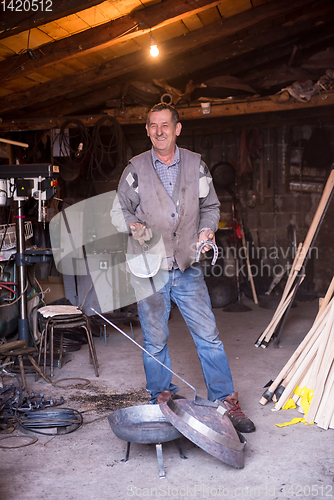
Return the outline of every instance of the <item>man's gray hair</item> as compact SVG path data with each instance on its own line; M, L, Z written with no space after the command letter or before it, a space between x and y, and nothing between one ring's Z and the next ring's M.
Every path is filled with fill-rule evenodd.
M168 104L164 103L158 103L150 110L147 116L147 125L151 124L150 123L150 117L151 113L158 112L165 110L169 110L171 113L171 117L172 123L173 123L175 127L179 121L180 121L178 111L172 106Z

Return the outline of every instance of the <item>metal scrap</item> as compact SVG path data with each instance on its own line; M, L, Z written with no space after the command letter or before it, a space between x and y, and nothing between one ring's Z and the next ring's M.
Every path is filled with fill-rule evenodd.
M37 395L32 391L28 394L26 390L22 389L21 387L17 388L14 384L10 384L0 389L0 427L5 428L13 423L18 412L30 412L60 405L64 403L63 397L57 400L45 397L40 391Z

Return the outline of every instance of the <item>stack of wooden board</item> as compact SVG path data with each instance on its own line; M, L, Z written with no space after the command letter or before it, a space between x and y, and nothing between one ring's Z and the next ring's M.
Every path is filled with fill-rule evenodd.
M282 327L298 288L305 276L304 270L316 237L329 204L333 195L334 181L334 170L332 169L327 181L318 207L306 237L304 243L300 243L286 283L281 299L271 320L264 332L260 335L255 344L256 347L266 348L271 339L275 335L279 338L279 334L277 334L277 330Z
M334 428L334 301L332 297L334 290L334 277L322 303L319 312L310 330L284 367L261 398L260 403L264 405L271 399L276 400L275 410L280 410L291 397L296 404L300 406L300 411L305 414L305 422L310 423L314 422L323 429Z

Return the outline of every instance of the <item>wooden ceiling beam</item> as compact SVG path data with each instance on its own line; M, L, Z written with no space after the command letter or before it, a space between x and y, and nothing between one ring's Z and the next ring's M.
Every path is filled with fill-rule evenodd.
M223 119L239 118L244 121L247 117L258 116L273 116L278 115L282 117L287 116L295 120L299 117L330 116L331 119L334 107L334 92L330 91L319 95L312 96L309 102L299 102L292 98L289 101L281 103L274 99L268 97L264 98L251 97L246 99L221 103L221 104L212 104L210 114L203 114L201 106L179 107L178 111L182 122L190 120L206 120L207 123L217 118ZM0 132L4 133L33 130L47 130L56 128L60 128L63 122L70 119L79 120L87 127L93 126L105 114L91 115L69 116L64 118L54 117L46 119L27 119L23 118L15 120L5 120L0 123ZM146 123L146 118L149 108L145 106L135 106L137 107L127 108L123 114L118 110L109 110L108 116L115 116L121 125L142 124Z
M148 8L139 10L100 26L42 46L41 51L35 50L36 59L31 60L26 53L21 55L18 62L15 55L0 62L0 74L7 75L7 82L19 77L21 78L55 63L63 62L68 59L79 55L83 55L119 43L121 35L123 40L138 36L151 28L168 24L191 14L197 13L220 3L219 1L205 0L190 0L183 2L176 0L166 0ZM288 0L284 0L280 2L271 2L222 20L221 31L221 36L229 37L235 33L250 28L265 21L268 22L278 17L287 16L301 8L314 3L314 0L296 0L292 2ZM211 32L211 26L203 30ZM325 0L325 4L330 3L330 0ZM133 30L125 36L122 35Z
M21 7L22 11L19 10L19 2L5 2L6 8L4 8L4 2L1 2L0 37L2 39L16 34L23 31L31 29L55 20L95 6L101 3L101 0L44 0L43 3L37 2L38 8L36 12L26 11ZM9 7L11 3L13 8Z
M168 66L168 71L161 67L160 78L165 78L172 84L172 80L191 75L193 80L199 83L207 79L213 78L217 73L238 76L243 73L247 73L255 67L266 65L275 66L277 60L281 61L284 56L287 64L294 44L297 43L300 50L309 49L314 45L321 43L333 44L334 38L333 27L333 22L331 19L329 22L317 27L310 33L308 28L309 24L304 25L305 40L301 40L299 29L295 30L291 29L289 37L285 31L286 38L280 39L280 29L276 28L252 38L246 38L232 45L236 48L234 57L231 56L231 46L219 47L194 55L188 55L183 61L177 60L171 61ZM203 68L208 72L203 79ZM247 84L252 84L248 80ZM306 53L304 57L308 57Z
M19 64L16 55L0 62L0 74L9 73L5 81L10 81L18 77L23 77L56 63L63 62L71 58L84 55L102 49L107 48L122 41L128 40L144 33L155 27L167 25L186 16L197 14L207 9L218 5L221 0L187 0L187 2L180 2L180 0L166 0L145 9L138 10L104 24L44 45L39 48L34 49L35 59L31 60L26 53L20 56Z
M166 66L166 60L190 51L206 42L218 40L223 44L225 39L221 40L222 32L220 23L216 23L209 28L201 28L186 35L168 41L161 45L161 56L158 61L154 60L142 50L113 60L105 64L79 72L75 75L75 85L78 90L85 87L98 84L129 73L133 73L143 67L147 73L150 73L150 68L154 68L156 78L161 78L165 71L171 77L179 76L183 71L177 62L169 61ZM301 22L297 21L284 26L278 26L256 35L250 36L242 40L220 46L217 41L218 49L206 51L205 57L199 58L198 54L192 56L187 53L186 62L189 74L195 68L200 69L220 61L224 61L244 55L253 53L256 48L260 50L271 44L286 43L287 38L293 40L294 36L300 35L312 27L312 22ZM14 109L21 109L41 102L63 96L73 91L73 76L66 76L59 79L31 88L26 91L11 94L0 100L0 107L2 115Z
M286 44L273 44L266 47L262 46L262 41L259 42L261 50L257 50L251 57L236 57L213 64L213 66L206 66L211 56L218 60L223 50L219 47L203 52L189 58L189 54L183 55L175 61L169 61L166 74L164 65L157 76L157 68L151 73L147 69L145 82L157 77L165 79L173 86L182 89L184 85L178 86L181 79L187 83L191 77L194 81L203 82L203 68L205 68L205 79L213 78L217 74L229 74L243 78L242 74L254 69L254 60L257 68L269 65L281 65L289 59L294 39L289 39ZM34 110L27 110L30 117L53 116L57 110L64 109L63 115L75 115L88 109L94 109L100 106L104 109L106 100L120 95L121 84L118 78L109 82L103 90L96 88L96 90L87 92L73 98L69 97L57 99L52 105ZM308 30L306 35L298 40L298 44L300 51L305 53L305 57L308 57L308 52L313 46L319 43L333 43L334 37L331 21L325 25L321 25L311 33ZM140 79L142 75L142 69L137 73L127 73L127 81ZM248 79L247 83L252 84Z
M107 85L102 89L97 89L77 95L74 97L66 97L57 99L40 108L35 109L31 108L16 113L15 118L18 118L27 114L30 118L51 117L57 116L76 115L80 113L87 114L87 110L97 108L99 105L103 110L106 105L106 101L120 98L122 91L123 84L115 81L111 85ZM62 112L59 110L65 110Z

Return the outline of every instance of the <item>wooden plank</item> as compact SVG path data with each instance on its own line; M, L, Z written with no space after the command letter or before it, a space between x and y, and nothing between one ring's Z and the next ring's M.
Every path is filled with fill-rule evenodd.
M9 90L4 88L0 88L0 98L3 97L4 97L11 94L13 92Z
M74 72L75 74L75 70L74 70L69 66L60 62L55 64L54 64L52 68L53 69L58 72L59 72L60 75L73 75Z
M295 290L295 286L287 296L282 297L279 303L269 324L267 327L257 340L254 347L260 347L265 348L269 342L271 337L288 307L292 299Z
M312 248L311 246L316 234L327 206L331 197L334 187L334 168L330 173L325 186L318 206L310 227L300 251L298 251L294 260L292 268L290 272L288 280L286 284L280 304L285 296L290 290L297 276L297 273L300 273L308 253ZM278 308L272 320L269 324L266 330L267 334L265 338L267 344L276 330L277 321L275 321Z
M26 31L10 37L6 38L1 41L1 45L13 51L17 54L21 51L27 48L28 42L28 36L29 38L29 48L33 49L40 45L48 43L54 41L48 35L37 29L33 29L30 33Z
M41 25L39 28L40 31L43 32L49 36L54 40L56 40L64 38L68 36L68 31L67 31L57 24L57 22L51 22L53 23L48 23L44 25Z
M59 78L59 76L58 72L51 67L47 67L49 68L42 68L38 73L44 76L50 80L51 81L47 84L52 84L52 81L58 78Z
M192 16L209 7L218 3L211 0L190 0L186 3L178 0L165 0L163 4L159 3L143 10L136 11L131 14L85 32L74 35L64 40L57 41L43 47L43 55L37 52L35 61L30 61L26 55L27 63L22 70L22 63L13 73L13 64L14 60L10 58L6 61L0 63L0 73L7 73L10 67L12 72L8 79L15 77L15 73L19 72L21 76L51 64L55 61L65 60L76 55L79 47L82 54L86 52L95 51L97 47L109 47L119 42L118 37L138 26L146 27L127 34L125 39L136 37L145 30L147 26L156 27L180 20L190 15ZM284 1L278 3L273 2L242 13L224 20L222 25L218 23L216 27L211 25L209 30L205 30L196 33L202 38L210 32L212 28L221 30L213 33L213 37L203 38L203 44L220 37L227 37L237 32L248 28L267 19L275 19L277 15L289 14L302 5L312 3L312 0L298 0L294 2Z
M182 21L180 20L169 25L156 28L152 33L157 43L159 44L163 42L174 38L183 36L189 32ZM136 42L138 39L144 37L137 37ZM150 45L150 41L149 44L145 46L147 47Z
M45 83L51 80L50 79L44 75L37 73L31 73L30 75L29 73L29 78L37 83Z
M328 429L332 417L334 412L334 365L333 362L327 379L323 394L316 417L314 419L318 426L326 430Z
M240 0L237 2L232 0L228 2L222 2L218 7L220 14L224 17L230 17L235 15L247 9L251 9L253 6L251 1L249 0Z
M114 60L101 66L92 68L77 74L76 79L76 87L79 89L88 85L93 85L140 69L152 64L152 59L142 49L138 55L138 52ZM258 36L242 40L236 44L231 43L219 50L217 57L224 60L229 57L244 56L253 52L254 48L264 47L266 43L271 44L283 40L289 35L295 35L309 29L308 23L298 23L291 26L272 29L270 33L262 33ZM63 95L73 89L73 78L64 77L45 85L40 85L36 91L30 91L29 94L23 92L10 97L6 101L0 100L2 114L16 108L24 108L28 101L30 105ZM172 64L166 64L166 59L177 54L181 54L203 43L203 37L210 39L213 29L204 27L200 31L205 31L199 39L196 31L170 41L162 45L162 50L166 58L162 62L157 61L154 65L154 72L158 74L166 68L170 77L175 76L175 72L179 72L180 64L174 69ZM323 100L321 96L316 96L308 103L299 103L304 107L318 105L328 105L329 101ZM262 101L257 112L266 112L274 107L269 101ZM281 110L294 108L293 101L281 104ZM254 113L254 106L243 105L243 113ZM198 57L187 57L187 61L196 65ZM182 116L186 117L190 112L193 119L196 113L185 110ZM207 59L211 58L211 51L207 51ZM213 109L211 114L206 116L216 116ZM220 29L220 36L224 30ZM205 65L205 60L200 63Z
M16 79L15 81L10 82L10 84L6 82L1 82L1 87L8 90L16 92L27 91L27 88L28 89L37 85L34 81L28 78L24 78L20 79Z
M31 12L17 11L14 16L12 11L8 9L1 13L0 28L1 33L0 38L23 31L45 24L47 20L50 22L69 15L81 10L100 4L102 0L58 0L52 2L52 8L50 11L45 4L45 10L39 10L34 13Z
M218 1L208 0L189 0L185 3L178 0L165 0L162 6L161 2L143 10L139 10L114 20L101 26L96 27L82 33L78 33L68 38L51 43L43 46L43 53L36 52L36 60L30 61L26 55L27 65L23 68L17 68L17 72L22 71L21 75L52 64L56 61L64 60L76 56L79 52L82 54L95 51L97 47L104 48L118 43L120 35L125 40L138 36L138 34L149 30L148 27L152 28L161 24L166 25L177 20L181 20L184 16L199 12L209 6L218 4ZM72 23L77 19L79 21L78 17L73 15L69 17L60 19L57 24L69 33L74 31ZM6 62L0 64L0 73L6 73L10 67L13 71L13 60L9 58ZM13 78L16 72L12 72L9 78ZM125 36L123 35L132 30L135 30ZM26 43L19 48L21 49L26 47ZM25 32L25 38L27 38L29 32ZM87 23L84 23L87 29Z
M257 347L261 345L261 347L266 347L266 346L277 327L288 306L291 299L292 299L293 293L291 293L291 288L297 277L297 273L295 269L298 259L303 247L302 243L300 243L297 250L293 263L291 267L289 275L283 291L282 296L273 316L269 324L265 330L260 336L257 341L255 345ZM289 297L289 300L286 298Z
M121 14L117 7L118 4L116 3L112 0L107 0L100 4L99 3L99 7L110 19L116 19L122 16L121 15ZM159 2L162 0L156 0Z
M141 49L140 45L138 43L137 44L135 39L131 40L128 40L122 41L112 47L113 49L112 53L116 54L116 57L119 58L126 56L135 52L137 53L142 50ZM82 56L85 57L89 57L90 54L87 54L87 56ZM149 45L147 45L147 50L148 48L149 50ZM147 51L149 54L148 49Z
M211 105L211 115L203 115L202 109L199 105L186 108L178 108L182 121L189 120L205 120L210 123L210 117L223 119L225 124L229 124L231 119L242 117L243 123L248 115L251 120L261 120L261 116L266 117L265 123L273 123L276 113L278 117L275 123L288 123L282 108L269 99L270 107L267 101L263 107L259 105L260 98L247 100ZM54 116L55 109L51 108L45 113L36 111L33 119L19 118L4 119L0 125L0 130L6 132L14 131L39 130L51 128L59 128L63 120L63 115L70 116L82 120L89 125L92 115L75 115L76 111L86 107L88 101L92 107L103 104L108 98L100 92L98 96L91 92L72 103L66 102L67 108L61 116ZM291 123L296 123L299 115L310 119L314 122L314 116L323 117L327 109L323 103L327 103L330 112L328 116L330 121L334 111L334 94L328 94L328 99L308 103L308 107L304 110L304 103L295 102L286 112ZM138 107L127 107L124 114L120 114L118 110L108 110L108 114L116 117L121 124L125 125L145 123L149 107ZM0 88L0 95L9 95L10 91ZM51 117L46 122L43 116ZM251 110L252 102L254 104L253 113ZM265 115L259 114L261 109ZM303 111L309 111L308 115ZM320 112L322 106L324 111ZM99 117L104 115L95 115Z
M292 396L294 391L296 387L299 383L304 377L306 373L313 361L318 349L320 341L320 337L318 337L305 357L302 362L298 367L290 381L275 405L275 410L281 409L285 404L288 399Z
M119 11L121 16L125 15L128 13L133 11L141 5L139 4L141 4L139 0L124 0L116 2L115 3Z
M64 121L64 117L60 116L61 117L52 118L34 119L26 119L22 118L19 122L12 123L15 121L11 120L12 124L4 122L0 122L0 130L3 131L7 130L14 131L23 130L21 131L36 130L47 130L60 128ZM69 119L75 119L79 120L87 127L95 126L94 125L103 115L100 114L96 115L91 114L86 116L66 116L66 120ZM12 127L9 129L6 127Z
M17 57L16 52L12 50L7 47L3 46L5 45L0 44L0 60L1 60L12 57Z
M104 62L104 60L96 53L91 53L87 54L79 55L78 56L75 60L83 64L88 68L96 67L97 66Z
M88 29L89 25L83 20L79 18L76 14L72 14L72 15L57 20L57 24L64 30L69 34L72 34L73 32L84 31ZM59 50L56 47L55 50ZM44 53L44 49L43 47L43 51ZM60 43L62 42L57 42Z
M212 40L204 40L209 34L201 33L201 45L205 46L205 43L215 42L216 48L211 47L201 53L198 49L195 54L187 54L187 56L182 62L173 60L161 70L160 78L168 79L180 77L186 75L193 75L198 82L198 78L203 78L203 70L205 69L207 76L211 69L215 72L217 67L221 64L224 68L224 74L241 74L238 72L249 69L253 63L254 66L253 57L255 57L257 64L272 64L273 60L288 56L291 52L291 46L300 43L300 37L306 35L312 27L312 21L288 27L276 27L252 37L245 37L233 43L226 42L226 38L220 38L218 32L216 34L216 25L211 25L209 30L205 26L201 31L207 32L212 35ZM329 44L333 38L332 20L328 25L324 24L316 30L320 40L323 36L323 32L327 27L330 32L328 36ZM196 32L192 32L185 37L190 39L191 35L195 36ZM219 32L223 34L223 26ZM194 45L196 49L196 43L194 40ZM188 50L192 50L190 46Z
M325 106L327 101L327 106L334 105L334 93L327 94L327 99L325 100L320 96L313 96L311 100L307 103L302 103L292 100L286 103L278 104L273 101L269 98L259 99L256 98L245 101L232 104L223 104L211 106L211 111L210 115L202 116L203 114L201 107L191 108L193 107L179 109L180 118L185 119L192 119L227 116L232 116L238 114L248 114L265 113L290 110L304 109Z
M100 6L96 6L91 8L83 10L76 13L79 18L81 19L91 27L106 23L106 22L110 21L111 17L107 15L107 13Z
M189 16L186 18L182 20L182 21L186 27L189 31L193 31L202 27L203 27L203 24L197 14L192 16Z
M334 291L334 277L333 277L329 286L326 292L325 296L322 301L317 315L315 321L320 317L322 313L326 308L328 304L332 298Z
M66 65L68 66L77 72L88 68L88 66L81 61L75 58L69 59L71 60L66 61Z
M299 345L277 376L268 389L268 392L273 394L278 387L281 382L285 380L295 365L300 356L303 355L303 359L310 348L314 343L322 332L324 328L327 321L328 313L330 309L329 305L321 314L319 318L314 322L311 328L303 340ZM267 404L268 400L266 397L262 397L259 403L263 405Z
M198 16L203 24L205 26L221 20L221 17L218 9L216 7L214 8L208 9L198 14Z
M325 384L333 362L334 356L334 308L332 307L328 322L328 340L324 336L325 330L322 336L322 341L323 339L321 354L323 353L323 357L315 383L314 392L313 396L308 413L306 417L306 421L311 424L314 420L319 407L324 390ZM327 344L328 348L326 349Z
M334 170L332 170L328 178L320 201L308 232L304 241L302 254L299 259L299 261L296 266L297 271L301 269L305 259L310 249L323 215L334 188Z

